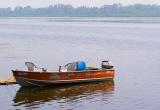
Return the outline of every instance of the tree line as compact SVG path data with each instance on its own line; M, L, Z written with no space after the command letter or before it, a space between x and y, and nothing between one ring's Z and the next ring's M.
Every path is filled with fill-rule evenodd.
M71 5L68 5L59 4L55 5L51 5L47 7L43 8L33 8L30 6L23 7L19 6L18 6L13 9L9 8L11 7L5 8L0 8L0 17L39 17L43 16L44 17L149 17L147 16L155 17L159 17L160 15L160 6L158 5L149 5L137 4L124 6L120 4L104 5L100 7L89 7L83 6L75 8Z

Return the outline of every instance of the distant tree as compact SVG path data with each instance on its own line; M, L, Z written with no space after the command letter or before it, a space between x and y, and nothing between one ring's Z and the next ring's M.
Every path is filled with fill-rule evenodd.
M0 16L7 16L11 14L12 12L11 8L9 7L7 8L0 8Z
M13 9L15 10L13 10L10 8L0 8L0 15L1 17L10 16L38 16L48 16L59 17L72 16L89 17L107 17L112 16L110 17L127 16L137 16L141 17L146 16L160 16L160 6L158 5L150 5L136 4L132 5L124 6L121 4L104 5L99 8L97 7L89 7L83 6L76 8L70 5L56 4L58 5L51 5L45 8L33 8L29 6L24 7L18 6Z

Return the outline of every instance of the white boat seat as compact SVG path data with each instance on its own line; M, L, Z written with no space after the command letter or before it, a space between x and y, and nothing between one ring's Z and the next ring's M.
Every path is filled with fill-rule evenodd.
M34 71L34 67L36 67L34 63L30 62L25 62L25 66L29 67L28 68L28 71Z

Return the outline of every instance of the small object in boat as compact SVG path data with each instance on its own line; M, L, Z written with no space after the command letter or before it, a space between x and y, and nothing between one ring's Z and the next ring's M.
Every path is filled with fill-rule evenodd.
M102 61L101 67L103 68L101 69L111 69L115 66L113 66L111 61L109 61L105 60L107 61Z
M42 68L42 72L47 72L47 69Z
M59 66L59 72L67 72L67 68L64 66Z
M86 63L83 61L77 61L76 63L77 67L76 70L79 71L87 69L86 68Z
M86 67L85 71L86 70L98 70L100 68L92 67Z

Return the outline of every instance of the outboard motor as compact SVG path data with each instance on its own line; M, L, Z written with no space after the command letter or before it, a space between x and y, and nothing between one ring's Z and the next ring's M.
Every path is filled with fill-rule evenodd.
M102 61L101 67L103 68L101 69L111 69L115 66L113 66L111 61Z

